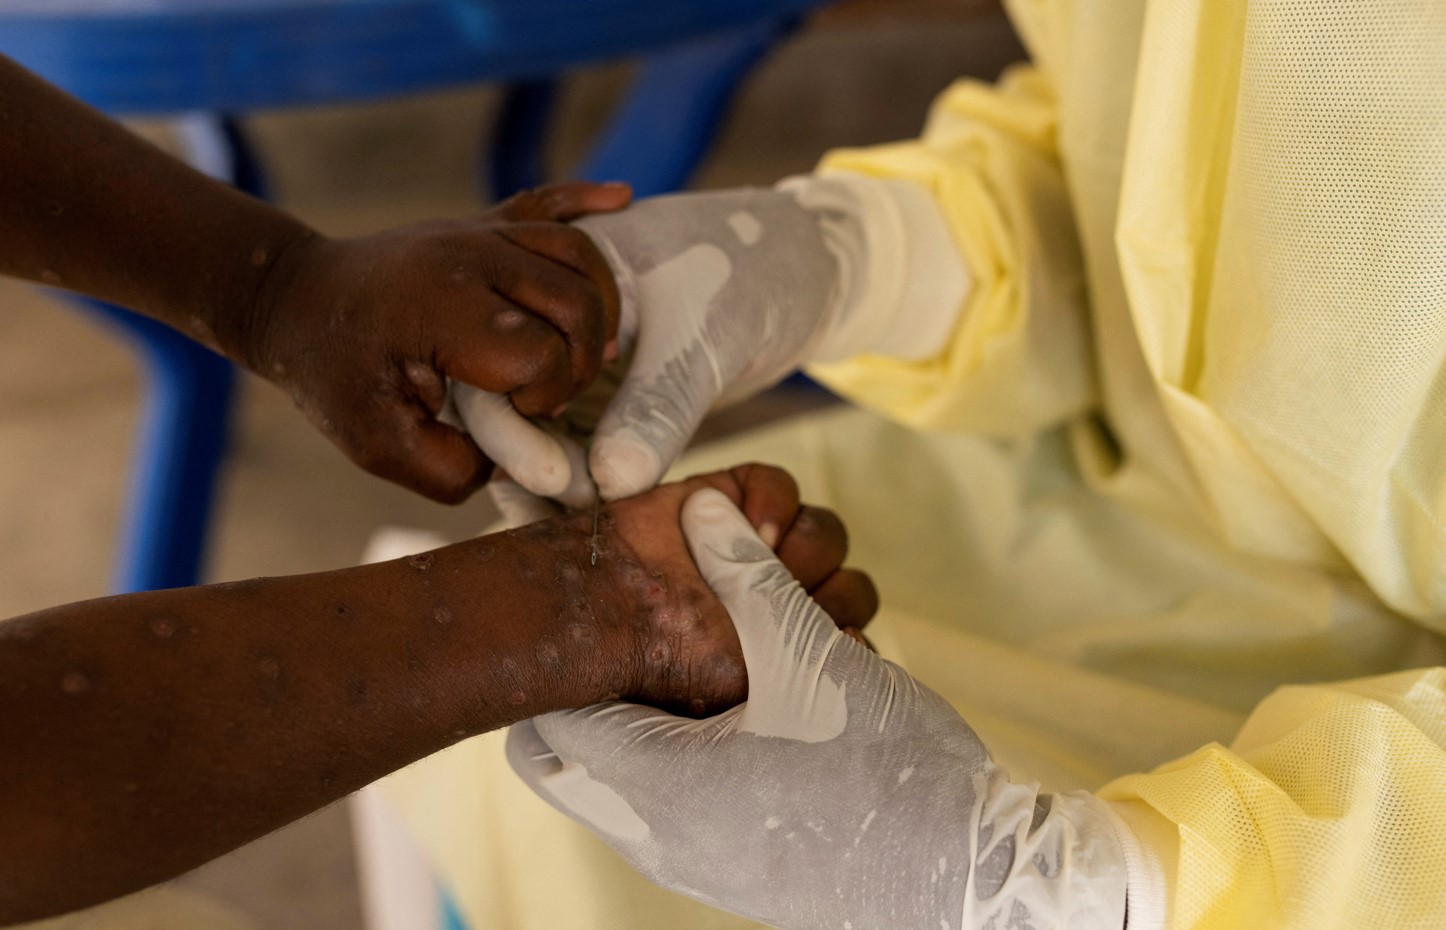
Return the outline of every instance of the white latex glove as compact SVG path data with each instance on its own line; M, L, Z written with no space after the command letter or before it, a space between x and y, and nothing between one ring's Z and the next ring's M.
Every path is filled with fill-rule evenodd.
M742 705L711 719L696 721L621 702L547 715L513 727L507 744L510 763L539 795L598 834L650 880L703 902L778 927L868 930L1054 928L1120 930L1125 918L1124 826L1106 805L1089 794L1040 795L1036 786L1012 784L965 722L944 700L899 669L839 632L721 494L702 490L689 499L681 517L694 559L734 619L747 665L750 698Z
M589 216L576 224L594 239L615 273L622 298L620 330L623 357L557 430L523 420L505 399L460 386L453 396L459 413L482 450L529 490L578 506L587 502L592 486L580 476L581 446L561 434L594 437L586 460L601 496L609 501L651 489L686 446L707 411L773 385L807 362L838 360L865 353L915 359L936 355L947 341L968 290L969 278L944 222L927 193L908 183L847 175L792 179L773 189L743 189L652 198L618 213Z

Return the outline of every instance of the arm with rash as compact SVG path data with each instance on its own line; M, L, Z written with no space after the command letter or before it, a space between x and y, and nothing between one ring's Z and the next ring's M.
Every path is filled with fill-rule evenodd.
M584 234L558 221L625 205L631 194L624 185L561 184L518 195L477 216L415 224L356 239L332 239L267 204L203 175L0 56L0 274L61 286L122 305L173 327L280 386L331 440L361 467L440 501L459 502L489 477L492 467L468 436L437 420L449 378L509 397L519 412L545 416L593 380L616 330L619 298L605 260Z
M760 526L782 527L778 551L847 625L862 626L874 610L873 591L861 574L839 570L846 549L842 526L829 513L800 506L793 481L775 468L744 466L609 506L600 514L597 565L590 563L592 514L574 514L396 561L326 573L127 595L65 605L0 623L0 924L36 918L102 901L175 875L317 809L397 768L467 737L549 711L626 696L698 715L730 706L747 693L741 653L729 619L695 570L682 539L677 512L692 489L714 486L743 503Z

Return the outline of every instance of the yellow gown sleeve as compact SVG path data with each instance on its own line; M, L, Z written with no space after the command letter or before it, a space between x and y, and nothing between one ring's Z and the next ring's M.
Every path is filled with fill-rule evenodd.
M1163 414L1199 488L1197 505L1231 548L1283 566L1303 564L1362 581L1389 607L1436 631L1446 628L1446 214L1446 5L1437 0L1016 0L1010 8L1054 86L1032 71L1014 71L996 91L965 82L945 93L918 142L831 155L825 166L913 180L935 193L977 283L945 356L917 366L867 359L819 374L851 397L917 427L960 430L997 429L992 412L1030 429L1089 404L1089 364L1082 352L1060 370L1084 375L1063 393L1041 353L1089 347L1083 321L1139 349ZM1215 743L1158 770L1113 782L1103 794L1168 835L1174 928L1446 927L1446 672L1435 670L1336 684L1284 688L1262 702L1230 748ZM1093 257L1108 255L1121 282L1115 307L1108 287L1078 294L1077 248L1067 240L1083 225ZM1064 205L1060 161L1078 203L1111 205L1108 224L1077 224ZM1111 398L1110 424L1126 435L1146 404L1135 395ZM1113 114L1125 128L1117 154L1092 133ZM1228 630L1200 628L1200 664L1208 665ZM1139 67L1127 86L1100 78L1137 54ZM1092 170L1102 150L1119 173ZM1129 448L1136 460L1157 450Z
M1046 82L1030 67L1017 67L994 86L967 79L952 86L936 101L923 137L910 142L831 152L820 165L823 171L845 171L918 183L935 198L974 281L951 340L940 356L918 362L870 356L809 368L810 374L852 400L918 429L1010 435L1035 432L1090 406L1094 397L1083 269L1055 145L1056 107Z
M1120 778L1099 792L1138 824L1142 815L1156 820L1156 836L1168 836L1175 844L1164 870L1174 875L1170 927L1210 930L1217 928L1298 928L1312 930L1441 927L1446 915L1446 669L1437 668L1333 684L1283 687L1259 705L1229 749L1215 743L1154 771Z

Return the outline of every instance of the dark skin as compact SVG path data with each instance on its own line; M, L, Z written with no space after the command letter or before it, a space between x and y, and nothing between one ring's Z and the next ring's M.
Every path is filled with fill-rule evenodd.
M386 774L462 739L549 711L620 697L697 715L721 711L746 697L744 665L732 622L694 567L679 525L681 505L697 488L716 487L738 502L755 525L779 526L778 555L842 626L860 628L872 617L878 598L865 575L841 567L848 546L841 522L827 511L801 506L793 479L776 468L748 465L657 489L601 510L598 564L590 562L591 514L572 514L401 560L325 573L126 595L62 606L0 623L0 902L0 924L35 919L96 903L169 878L309 813Z
M0 56L0 274L68 288L123 305L173 327L284 388L323 432L361 467L441 502L460 502L488 479L492 466L467 435L437 421L448 377L507 395L526 416L550 415L590 382L615 345L619 299L605 261L586 235L562 223L587 213L623 208L631 197L626 185L561 184L521 194L472 219L418 224L351 241L329 239L290 216L189 168L11 62Z
M777 527L779 555L843 626L859 628L872 616L877 598L865 576L840 569L847 546L841 523L828 512L801 507L793 480L774 468L744 466L608 506L601 514L598 562L591 561L592 515L571 515L403 560L335 572L130 595L62 606L0 624L0 925L92 905L178 874L306 814L387 773L460 740L534 715L620 696L698 715L725 709L746 696L744 667L732 623L694 568L677 521L690 491L711 484L734 497L758 526ZM561 224L584 213L625 207L630 193L617 185L561 185L513 198L474 220L421 224L347 242L328 239L283 213L197 173L0 57L0 273L89 293L165 322L281 386L328 436L361 466L440 501L461 501L493 471L466 435L438 422L448 377L507 395L524 415L550 415L586 386L614 353L619 300L608 266L586 235Z

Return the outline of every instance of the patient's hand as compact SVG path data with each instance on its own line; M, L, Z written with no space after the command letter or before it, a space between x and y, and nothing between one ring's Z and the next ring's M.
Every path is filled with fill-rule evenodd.
M619 697L693 716L711 715L742 701L748 693L740 644L731 619L697 571L682 534L679 517L684 500L705 485L719 489L737 503L791 571L841 628L861 629L877 609L877 595L866 574L841 567L848 549L843 523L831 511L800 505L797 485L786 472L771 466L749 464L659 487L650 492L604 506L599 515L596 565L591 561L592 512L581 511L529 525L509 535L538 542L553 556L549 577L586 593L572 602L568 639L599 635L596 665L586 677L597 684L587 695L591 700Z

